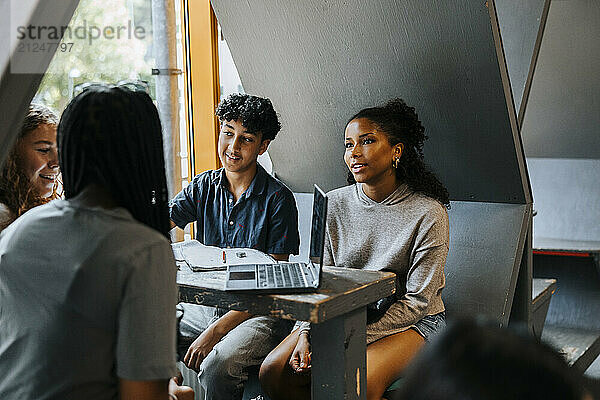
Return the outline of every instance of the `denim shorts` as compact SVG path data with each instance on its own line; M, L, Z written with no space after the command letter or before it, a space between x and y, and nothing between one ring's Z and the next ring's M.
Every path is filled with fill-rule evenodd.
M428 342L435 336L444 329L446 325L445 316L445 311L434 315L429 315L419 320L415 325L411 326Z

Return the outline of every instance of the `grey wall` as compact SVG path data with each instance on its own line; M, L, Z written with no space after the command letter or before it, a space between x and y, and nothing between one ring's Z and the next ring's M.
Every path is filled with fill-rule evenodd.
M597 241L596 246L600 245L600 160L580 159L565 159L527 158L534 195L534 207L537 213L534 219L534 237L538 242L540 238L559 239L574 241ZM541 247L540 243L533 243L537 247Z
M498 17L511 85L516 110L519 111L527 83L531 65L539 46L536 47L536 41L541 29L543 33L548 4L551 0L497 0L496 5Z
M528 222L530 205L506 204L494 204L453 201L449 210L450 232L449 251L445 266L446 286L443 292L444 303L449 314L456 316L463 315L484 315L498 320L504 326L508 323L514 296ZM531 290L524 300L531 302ZM525 305L516 303L517 310Z
M600 128L600 42L600 2L581 0L551 0L549 10L521 130L537 216L533 219L534 248L565 250L589 250L600 246ZM524 23L535 15L534 0L528 0L514 4L516 0L499 0L499 16L509 71L516 102L524 84L525 70L532 57L525 50L531 47L532 29Z
M600 159L600 0L552 0L529 100L523 122L522 133L525 150L527 157Z
M488 9L483 1L363 1L355 0L319 2L300 0L292 2L213 0L212 4L247 92L270 97L281 116L284 128L269 150L276 174L296 191L310 192L313 182L329 189L344 185L346 172L342 159L344 125L350 116L363 107L379 104L393 97L402 97L416 108L430 138L425 147L426 159L449 189L452 199L501 202L525 202L529 189L524 169L518 136L511 129L510 112L505 96Z

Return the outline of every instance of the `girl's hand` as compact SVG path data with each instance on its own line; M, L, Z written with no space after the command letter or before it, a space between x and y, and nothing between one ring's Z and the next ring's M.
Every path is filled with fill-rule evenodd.
M308 338L308 331L303 331L299 333L298 341L293 351L290 359L289 364L293 370L297 373L304 373L310 370L311 366L311 357L310 344Z

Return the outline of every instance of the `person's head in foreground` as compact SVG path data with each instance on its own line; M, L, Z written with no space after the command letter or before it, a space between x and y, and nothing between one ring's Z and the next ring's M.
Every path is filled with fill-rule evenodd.
M345 150L344 160L349 170L348 182L352 184L356 182L363 183L367 196L369 188L379 188L380 192L389 193L400 184L406 183L413 191L422 193L439 201L445 205L449 204L448 192L423 161L423 145L427 137L424 133L424 129L413 107L409 107L401 98L391 100L382 106L366 108L351 117L345 129Z
M561 356L546 345L525 334L520 334L487 322L463 319L454 321L448 325L447 329L418 356L408 369L401 386L394 399L399 400L466 400L547 399L574 400L591 399L584 388L581 375L574 369L569 367Z
M216 114L219 118L221 126L218 144L218 154L221 162L226 171L236 173L253 172L256 167L256 163L258 156L264 153L281 128L277 115L269 99L245 94L231 94L220 103L216 110Z
M10 217L0 229L33 207L43 204L52 199L59 197L57 193L57 178L59 173L56 138L56 132L58 121L57 115L51 109L39 104L31 104L21 126L17 140L4 165L0 171L0 202L10 211Z
M156 108L147 93L120 87L99 87L83 92L72 101L64 111L58 129L59 161L63 177L64 192L66 199L76 197L89 187L99 188L104 191L115 205L126 208L134 218L167 236L170 229L167 202L167 192L160 122Z

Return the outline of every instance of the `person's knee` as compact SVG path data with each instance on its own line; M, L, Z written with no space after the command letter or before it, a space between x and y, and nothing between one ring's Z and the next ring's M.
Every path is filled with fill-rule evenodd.
M203 361L200 367L200 371L198 377L199 381L208 385L211 383L218 384L233 380L238 380L242 377L244 365L242 358L238 352L222 351L220 349L214 348Z
M385 391L385 388L377 387L373 387L374 385L369 386L369 384L367 384L367 388L366 399L369 400L381 400L383 395Z
M278 382L280 381L279 377L282 373L280 363L277 362L276 358L269 354L262 363L260 367L259 374L259 379L261 386L269 396L278 390Z
M374 376L368 373L367 374L366 396L367 400L380 400L387 389L387 384L378 377Z

